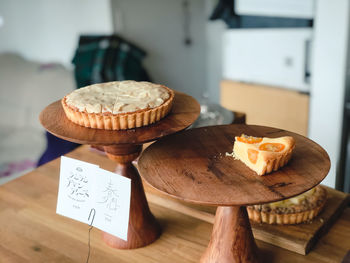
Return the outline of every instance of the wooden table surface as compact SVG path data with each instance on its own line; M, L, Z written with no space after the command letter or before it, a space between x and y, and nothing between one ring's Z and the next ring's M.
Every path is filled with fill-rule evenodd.
M0 262L85 262L88 250L88 226L84 224L56 214L56 207L60 160L58 159L43 166L20 178L0 186ZM164 262L198 262L208 244L212 228L211 224L173 210L150 202L150 208L162 226L163 232L159 240L146 247L132 250L118 250L108 247L101 239L101 231L93 229L91 233L91 253L90 262L131 262L135 263ZM306 257L269 244L259 241L257 243L265 262L340 262L350 248L350 208L347 208L328 233L319 241L315 247ZM113 171L115 165L114 162L95 152L91 152L87 146L82 146L66 156L97 164L102 168Z

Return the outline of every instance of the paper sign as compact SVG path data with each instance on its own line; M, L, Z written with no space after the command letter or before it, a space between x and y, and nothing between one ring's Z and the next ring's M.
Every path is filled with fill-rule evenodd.
M95 165L70 158L62 156L61 161L60 175L57 206L57 213L90 225L88 218L92 208L96 210L93 226L127 241L131 188L131 181L130 179L102 169Z
M93 191L92 187L94 184L95 175L99 168L99 167L95 165L66 157L62 156L61 158L60 175L58 195L57 206L56 213L66 216L84 223L88 223L88 217L93 204Z
M98 228L113 235L117 236L127 241L127 234L129 218L130 199L131 191L131 181L130 179L105 170L100 169L98 174L96 176L98 180L96 180L96 194L94 207L96 211L96 217L95 215L94 225Z

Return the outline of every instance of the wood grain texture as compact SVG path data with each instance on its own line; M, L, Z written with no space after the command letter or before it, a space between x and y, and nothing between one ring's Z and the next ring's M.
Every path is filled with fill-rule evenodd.
M101 152L106 154L108 158L120 164L129 164L138 157L140 153L142 150L142 145L122 144L118 145L114 145L104 146L102 148L103 152Z
M261 262L259 259L258 250L256 245L254 239L250 225L247 212L245 207L240 207L236 206L234 207L218 207L216 213L213 229L208 247L202 256L200 262L203 263L239 263L243 262L250 263L256 263Z
M319 145L303 136L283 130L261 126L247 125L226 125L206 127L190 130L158 140L143 152L138 162L139 170L143 178L155 188L171 196L182 200L199 204L227 206L240 205L247 205L279 201L303 193L321 182L328 173L330 166L330 161L327 153ZM278 171L264 176L259 176L241 162L229 156L225 156L226 152L232 153L234 137L243 134L255 136L276 137L289 135L295 137L296 143L292 158L289 163Z
M327 201L324 208L321 212L312 222L295 225L274 225L262 224L251 222L253 233L255 238L268 243L303 255L305 255L311 251L322 236L326 234L333 224L339 217L350 201L350 196L344 193L325 186L324 186L327 190ZM166 207L178 212L207 222L212 224L214 223L216 207L208 206L204 206L187 203L177 199L175 199L163 194L147 184L144 184L148 202L161 206Z
M131 179L131 194L130 207L128 231L127 242L103 231L103 239L109 246L120 249L132 249L146 246L155 241L160 235L161 231L160 226L151 212L150 212L140 177L136 169L129 163L117 165L116 173L123 176Z
M41 113L39 118L41 123L47 131L60 138L66 140L82 144L97 145L130 144L140 144L157 139L164 136L183 130L189 126L198 118L200 111L200 107L197 101L190 96L179 92L175 92L175 97L173 107L170 113L164 118L158 122L149 126L132 129L117 131L113 131L96 129L83 127L76 124L67 119L64 112L60 101L56 101L45 108Z
M326 234L328 230L332 227L333 223L337 220L344 209L349 203L349 195L324 186L327 190L327 201L321 213L311 222L302 224L285 226L276 225L260 224L252 222L251 223L254 235L256 238L264 241L295 252L300 254L305 255L311 251L322 236Z
M56 214L56 208L60 160L56 159L22 177L0 186L0 262L9 263L20 263L27 262L44 263L48 262L57 263L85 263L88 249L87 243L89 226L84 224ZM213 225L204 221L173 210L170 202L167 208L150 202L150 209L162 226L162 236L149 246L133 250L115 250L106 245L100 238L101 231L94 228L91 232L91 256L89 262L120 263L166 263L170 262L183 263L197 263L205 250L210 238ZM325 263L340 263L350 248L350 208L347 208L326 235L322 237L313 250L306 256L301 255L258 240L256 241L264 261L271 263L306 263L310 262ZM99 165L104 169L111 171L115 171L115 162L105 157L89 150L89 146L82 146L71 152L67 156Z

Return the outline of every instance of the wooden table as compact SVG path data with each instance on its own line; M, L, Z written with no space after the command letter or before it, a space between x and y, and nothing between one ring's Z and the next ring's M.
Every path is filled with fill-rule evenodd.
M88 250L88 225L55 214L56 207L60 160L55 160L20 178L0 186L0 262L85 262ZM149 246L132 250L119 250L108 247L101 239L101 231L93 229L91 233L91 253L90 262L131 262L135 263L182 262L198 262L209 242L212 225L206 222L172 210L171 205L167 208L155 204L150 201L150 207L153 213L163 228L163 232L160 238ZM328 262L340 262L350 248L350 208L347 208L328 233L317 244L314 249L306 257L257 240L257 244L266 262ZM66 156L101 165L102 168L113 171L115 163L104 156L90 151L88 146L82 146Z

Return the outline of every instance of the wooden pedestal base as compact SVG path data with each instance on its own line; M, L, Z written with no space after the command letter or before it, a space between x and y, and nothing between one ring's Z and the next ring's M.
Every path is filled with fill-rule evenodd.
M161 230L159 225L152 213L150 212L140 177L137 171L134 167L131 162L136 159L142 149L142 145L116 145L112 146L105 146L104 149L109 158L117 162L116 173L131 179L131 193L130 210L127 242L123 240L104 232L102 236L105 243L114 248L123 249L131 249L145 246L155 241L160 236Z
M260 262L258 255L258 250L253 237L251 228L246 209L244 206L238 206L230 207L218 206L216 214L213 229L209 245L202 257L200 261L202 263L239 263L243 262L252 263L256 263Z
M314 142L297 134L269 127L249 125L239 125L211 126L188 130L181 133L171 135L154 143L144 151L138 162L138 168L142 176L150 185L172 197L195 204L204 205L218 206L211 238L209 245L201 259L201 263L260 262L258 250L253 237L250 224L245 206L278 201L303 193L320 183L328 173L330 166L330 160L325 150ZM267 176L259 176L240 161L224 155L232 150L232 142L242 134L250 134L261 137L273 137L292 136L296 141L292 159L285 167Z

